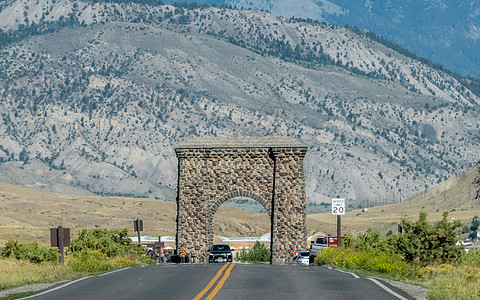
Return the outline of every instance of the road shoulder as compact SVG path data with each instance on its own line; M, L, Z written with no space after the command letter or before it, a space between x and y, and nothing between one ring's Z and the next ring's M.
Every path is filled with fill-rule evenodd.
M58 282L52 283L47 283L33 284L21 286L14 288L0 291L0 298L3 298L8 296L9 295L21 293L32 292L37 292L45 290L57 285L60 285L69 281L62 281Z
M395 287L405 292L405 293L418 300L424 300L428 299L428 289L425 288L420 286L415 285L397 281L381 278L373 278L375 279L389 284L390 285Z

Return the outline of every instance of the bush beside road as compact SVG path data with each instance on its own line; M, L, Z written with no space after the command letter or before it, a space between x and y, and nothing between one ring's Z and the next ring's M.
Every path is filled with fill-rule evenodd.
M20 244L14 240L6 243L5 247L0 248L0 291L30 284L47 283L53 283L64 280L71 280L120 268L129 267L154 262L145 256L144 248L138 244L133 244L127 235L127 230L117 230L95 229L90 231L84 230L79 234L79 238L72 241L71 246L66 250L65 265L58 264L59 255L56 248L39 247L36 243L26 244Z
M464 251L464 247L457 245L456 237L457 229L462 225L458 222L447 222L447 212L442 220L433 225L426 222L426 213L420 213L419 221L415 222L403 220L404 228L404 233L382 237L376 232L368 230L366 234L355 237L348 236L342 248L329 248L319 253L315 259L315 265L326 265L355 272L367 276L379 276L420 285L429 288L429 299L478 299L480 292L480 251Z

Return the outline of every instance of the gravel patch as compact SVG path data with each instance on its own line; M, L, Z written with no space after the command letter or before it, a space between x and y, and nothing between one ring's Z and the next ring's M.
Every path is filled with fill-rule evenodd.
M47 289L55 285L59 285L68 281L60 281L62 282L50 283L34 284L22 286L6 290L4 290L0 291L0 298L5 297L9 295L14 294L28 292L36 292Z
M415 285L405 283L391 280L382 278L374 278L376 279L387 282L389 284L401 290L418 300L426 300L428 296L428 289Z

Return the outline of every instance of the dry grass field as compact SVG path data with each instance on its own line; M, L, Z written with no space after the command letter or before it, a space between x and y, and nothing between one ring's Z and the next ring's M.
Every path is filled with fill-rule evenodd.
M92 229L96 227L114 229L129 228L131 236L137 236L133 229L133 220L138 218L144 220L144 230L141 235L157 236L162 235L175 235L176 203L153 199L88 196L54 194L30 187L0 183L0 246L4 245L7 240L17 240L22 243L37 241L41 245L47 246L50 240L48 228L60 226L71 228L72 238L82 229ZM222 236L260 236L270 232L269 218L266 213L254 213L240 209L221 206L214 219L214 234ZM309 221L310 226L317 228L322 228L322 221Z
M40 244L45 245L49 243L49 228L60 226L71 228L73 238L80 229L92 229L96 227L116 229L131 228L133 236L133 220L138 218L144 220L144 231L141 235L160 235L171 234L174 230L176 203L149 199L104 197L90 196L64 195L45 192L34 188L0 183L0 244L4 244L6 240L14 239L24 242L36 241Z
M49 245L49 228L60 226L71 228L73 239L81 229L92 229L96 227L115 229L129 228L131 236L137 236L133 230L133 220L138 218L144 220L144 230L141 235L175 235L176 203L153 199L66 195L50 193L34 188L0 183L0 246L13 239L23 243L35 241L44 246ZM391 230L396 233L398 223L403 216L416 221L421 210L427 212L431 221L440 220L443 211L450 211L449 218L455 218L467 222L480 213L479 187L476 182L480 179L480 164L471 169L432 188L402 202L384 206L371 207L365 212L358 210L347 213L342 219L342 233L359 234L370 228L377 230L384 234ZM222 206L214 217L214 234L222 236L260 236L270 232L270 226L267 213L254 213L240 209ZM336 217L328 213L307 215L308 235L329 234L336 234Z
M384 234L391 230L396 233L398 222L404 217L416 222L420 211L425 211L428 215L429 221L437 221L441 219L444 211L449 211L449 219L454 218L466 222L470 222L474 216L480 216L480 164L440 184L401 202L389 205L372 207L368 208L367 212L356 210L348 213L342 217L342 229L347 233L351 233L364 232L368 227L379 231ZM325 230L332 234L336 234L336 231L330 231L336 225L336 217L329 214L308 215L309 221L316 220L322 220L325 224Z

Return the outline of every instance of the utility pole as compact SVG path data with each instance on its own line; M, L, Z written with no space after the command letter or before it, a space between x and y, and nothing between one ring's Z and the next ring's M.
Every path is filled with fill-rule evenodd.
M64 230L62 226L59 226L57 229L57 239L60 256L60 264L64 265L64 244L65 246L64 239Z
M341 244L341 215L337 215L337 247L340 248Z
M443 195L444 197L444 201L446 201L446 182L445 180L444 185Z

